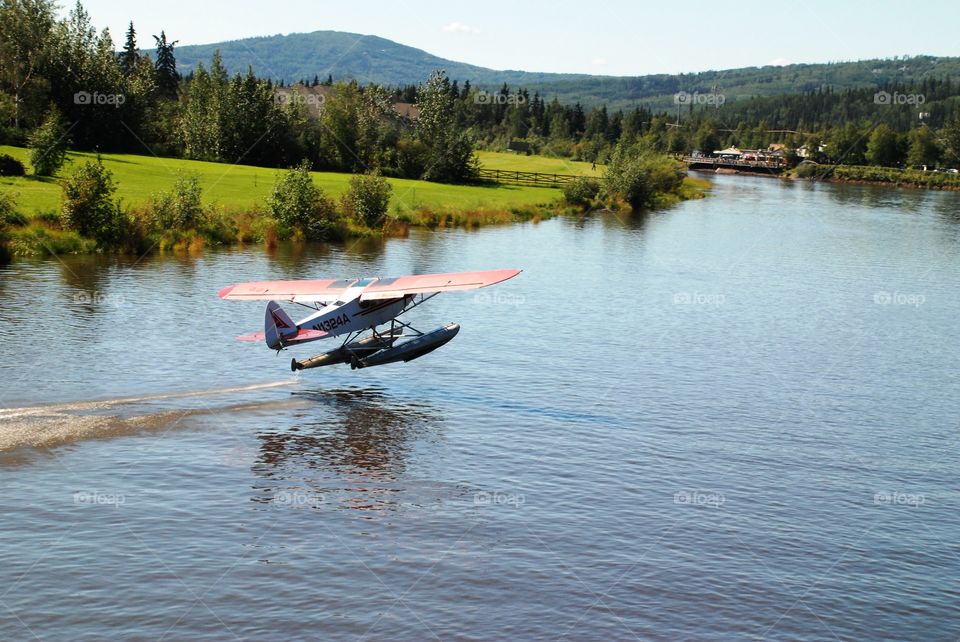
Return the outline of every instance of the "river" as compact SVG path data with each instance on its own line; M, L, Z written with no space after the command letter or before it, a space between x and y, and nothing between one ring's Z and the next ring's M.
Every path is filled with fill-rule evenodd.
M0 639L163 639L485 640L584 639L956 640L960 633L960 512L958 508L960 194L720 176L708 198L642 216L594 215L476 230L413 231L409 238L326 247L208 251L198 257L76 257L18 262L0 270ZM217 289L243 280L391 275L501 268L523 268L519 277L484 291L444 294L410 314L421 330L456 320L463 328L454 342L414 362L352 372L346 365L291 374L289 356L232 339L262 326L262 303L221 302ZM297 358L313 354L315 344L291 351Z

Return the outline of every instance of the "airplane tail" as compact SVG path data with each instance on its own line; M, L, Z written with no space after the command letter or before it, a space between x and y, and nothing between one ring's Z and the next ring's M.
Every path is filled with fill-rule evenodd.
M265 315L265 339L269 348L279 350L288 339L292 339L298 335L298 328L286 312L282 309L280 305L274 301L269 301L266 308Z

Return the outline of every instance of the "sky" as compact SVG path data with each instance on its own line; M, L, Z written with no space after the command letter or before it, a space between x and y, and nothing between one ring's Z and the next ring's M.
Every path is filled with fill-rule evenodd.
M377 35L445 58L495 69L622 75L689 72L777 64L826 62L925 54L960 57L960 0L927 0L923 2L843 0L702 2L698 0L644 2L640 0L571 1L565 0L487 0L467 2L422 0L358 1L169 0L147 3L112 0L83 0L96 28L108 27L119 49L129 21L133 19L141 48L153 47L152 35L164 29L169 39L185 44L203 44L256 36L328 30ZM61 2L63 16L74 4Z

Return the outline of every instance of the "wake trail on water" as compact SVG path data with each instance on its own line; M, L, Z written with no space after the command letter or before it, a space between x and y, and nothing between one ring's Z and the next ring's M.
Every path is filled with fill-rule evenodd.
M49 448L83 440L134 434L141 432L172 429L185 418L234 412L286 407L305 403L299 398L289 398L226 404L203 404L199 407L121 414L85 414L151 402L201 397L210 397L239 394L294 385L298 380L291 379L276 382L202 390L196 390L100 400L72 402L0 409L0 453L23 448Z

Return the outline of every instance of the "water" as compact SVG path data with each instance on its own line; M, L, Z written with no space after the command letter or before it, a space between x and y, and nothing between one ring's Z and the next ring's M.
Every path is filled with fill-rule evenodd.
M957 194L800 184L740 177L717 177L711 198L632 220L609 215L468 231L417 232L408 239L324 249L211 251L197 259L151 257L139 261L83 258L20 262L0 273L0 511L0 638L175 640L590 639L953 640L960 636L957 345L960 219ZM524 274L488 291L443 295L412 314L422 330L457 320L464 328L454 342L416 362L358 371L343 366L291 375L289 357L231 339L262 324L262 304L219 301L216 290L237 280L398 274L520 267Z

